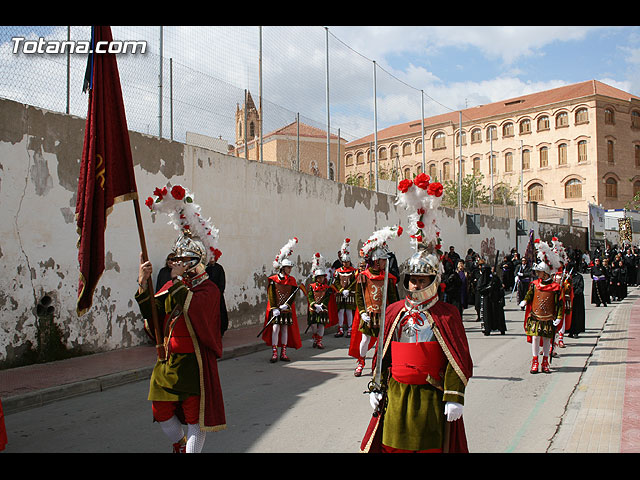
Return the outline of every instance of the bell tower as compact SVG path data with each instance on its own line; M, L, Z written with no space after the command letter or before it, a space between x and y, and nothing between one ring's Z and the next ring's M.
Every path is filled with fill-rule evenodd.
M246 91L245 101L243 105L237 104L236 115L236 126L235 137L236 147L243 147L245 140L245 134L247 143L251 142L260 137L260 116L250 93Z

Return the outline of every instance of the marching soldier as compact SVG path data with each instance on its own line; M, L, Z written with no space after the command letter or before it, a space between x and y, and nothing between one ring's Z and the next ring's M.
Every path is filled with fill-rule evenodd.
M357 364L354 373L356 377L360 377L364 368L367 351L376 343L379 332L381 311L385 296L387 305L397 301L398 297L397 286L397 279L393 274L388 275L387 291L384 292L386 262L388 261L389 255L387 240L401 234L400 227L387 227L375 232L365 243L360 252L361 257L365 260L367 267L357 275L355 298L357 309L354 321L358 321L358 328L352 335L350 340L349 355L357 359Z
M313 348L324 349L323 340L325 329L337 324L338 318L335 297L336 289L328 283L327 272L323 266L324 259L319 253L315 253L312 263L312 271L315 281L309 285L307 294L308 306L308 325L312 328Z
M274 259L273 266L276 273L268 278L267 294L268 301L262 335L263 341L272 348L271 364L279 360L290 362L287 352L287 346L297 349L301 347L301 341L294 298L299 288L295 278L291 274L293 264L289 258L293 252L293 248L298 241L295 237L285 244ZM277 351L279 345L281 349L279 358Z
M349 248L351 239L347 238L343 243L339 255L342 266L335 271L333 285L337 289L336 299L338 314L338 328L335 337L341 337L345 335L343 325L346 329L346 334L347 338L351 338L351 333L353 320L356 309L355 295L356 285L356 278L358 274L358 270L352 266Z

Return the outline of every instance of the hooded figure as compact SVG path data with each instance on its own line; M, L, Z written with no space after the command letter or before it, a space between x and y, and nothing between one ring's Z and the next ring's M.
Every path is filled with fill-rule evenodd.
M491 331L499 331L504 335L506 331L506 324L504 312L504 290L500 281L497 275L491 272L491 268L485 263L481 269L481 275L477 285L477 290L479 310L479 314L481 322L481 330L485 336L489 336Z

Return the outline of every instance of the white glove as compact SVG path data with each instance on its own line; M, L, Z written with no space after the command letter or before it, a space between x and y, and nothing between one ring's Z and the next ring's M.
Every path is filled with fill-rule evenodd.
M526 300L522 300L519 305L521 307L525 307L527 304Z
M553 325L556 326L557 326L561 323L562 319L556 318L555 320L554 318Z
M282 310L289 310L289 305L285 303L286 304L284 304L279 307L281 311Z
M447 422L452 422L459 419L462 415L463 411L463 405L455 402L446 402L444 412L447 418Z
M322 305L320 305L316 304L315 307L316 312L320 313L321 311L322 313L323 309Z
M516 275L521 276L523 276L523 274L524 273L520 272Z
M374 411L378 409L379 403L383 396L382 393L376 392L370 392L369 398L371 406Z
M281 312L280 311L280 310L276 308L272 310L273 314L273 316L279 316Z
M370 322L370 318L368 314L364 313L360 315L361 319L367 324L371 323Z
M349 293L350 293L349 290L343 290L342 294L345 298L348 297Z

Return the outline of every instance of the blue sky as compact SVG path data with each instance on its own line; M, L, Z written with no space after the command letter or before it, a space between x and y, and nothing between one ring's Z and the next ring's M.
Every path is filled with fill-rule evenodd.
M334 35L364 55L391 69L395 76L420 89L448 107L455 109L463 107L465 100L471 105L496 101L561 85L595 79L640 96L640 26L524 26L518 27L496 26L390 26L384 27L362 26L335 26L329 28Z
M378 75L377 128L420 119L420 90L425 91L425 117L584 81L595 79L640 97L640 26L329 26L331 50L331 129L341 128L341 134L350 140L367 135L373 131L371 61L402 82L386 82ZM174 79L185 108L175 116L178 128L233 140L236 102L241 101L243 89L249 89L256 99L258 88L257 75L258 26L172 26L165 28L165 58L172 57L180 66ZM267 132L290 122L299 112L303 121L314 120L316 126L324 127L326 117L325 75L325 29L321 26L267 26L263 28L264 46L264 99L272 107L265 111L265 121L271 120ZM66 27L38 27L0 27L0 71L8 72L0 80L0 95L53 109L64 107L65 61L48 56L19 58L9 52L11 35L24 32L56 38L66 38ZM159 26L113 26L114 39L149 40L149 56L120 56L119 64L130 127L148 133L154 133L157 108L157 62ZM87 98L79 93L86 60L78 56L72 59L72 114L84 115ZM88 27L72 27L74 38L82 38ZM347 45L348 49L341 47L335 39ZM45 103L56 98L56 105ZM21 94L29 86L28 96ZM214 83L219 78L225 85Z

